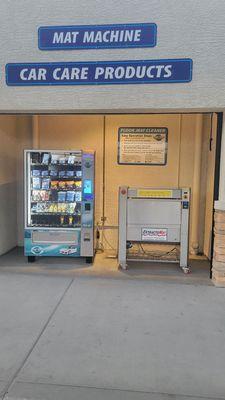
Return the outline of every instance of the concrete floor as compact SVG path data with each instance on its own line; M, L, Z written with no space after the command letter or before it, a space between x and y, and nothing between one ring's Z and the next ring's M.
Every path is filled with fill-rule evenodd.
M16 255L10 254L7 259L12 261L7 267L5 260L0 259L0 399L77 400L159 400L180 399L184 400L205 399L225 399L225 338L225 290L212 287L201 270L193 284L194 278L177 281L171 278L172 272L165 278L155 277L156 271L146 279L142 279L146 272L137 275L133 266L133 274L101 276L86 273L82 275L74 273L75 266L69 268L69 263L65 263L64 275L57 260L28 267L21 264L21 273L17 262L13 265Z
M118 269L118 263L116 257L109 259L110 253L97 254L93 265L86 264L84 259L52 257L39 257L34 264L28 264L27 260L23 255L23 248L16 248L8 253L0 257L0 270L5 272L16 273L28 273L34 275L40 275L41 274L53 276L65 276L69 277L86 276L112 277L118 279L134 279L164 281L173 283L213 285L209 278L210 274L210 263L204 257L200 257L190 260L191 274L185 275L178 264L168 263L140 263L130 262L128 270L124 271Z

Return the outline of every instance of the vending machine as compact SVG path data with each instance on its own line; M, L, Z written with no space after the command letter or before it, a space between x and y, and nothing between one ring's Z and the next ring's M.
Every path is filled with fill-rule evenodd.
M28 262L33 262L37 256L86 257L86 262L92 263L94 255L94 152L50 150L25 150L24 154L25 172L25 254L28 258Z

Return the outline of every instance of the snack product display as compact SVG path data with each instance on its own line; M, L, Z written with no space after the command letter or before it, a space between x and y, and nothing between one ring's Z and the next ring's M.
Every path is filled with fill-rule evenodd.
M50 179L48 178L43 178L42 181L42 189L44 189L48 190L50 186Z
M56 180L52 181L51 182L51 189L57 189L58 187L58 181L54 181Z
M81 191L82 183L81 179L82 175L81 166L81 161L73 155L67 154L47 153L49 152L37 153L32 154L31 178L30 182L31 188L31 216L34 226L51 226L56 227L71 226L69 227L79 226L81 219L81 204L82 196Z
M32 180L32 185L33 189L41 189L41 179L38 177L33 177Z

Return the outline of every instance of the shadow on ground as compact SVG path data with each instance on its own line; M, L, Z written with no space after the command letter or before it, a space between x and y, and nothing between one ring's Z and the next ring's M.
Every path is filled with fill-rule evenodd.
M155 280L178 283L189 284L213 285L210 279L210 262L204 259L196 259L190 260L191 273L186 275L179 266L178 264L168 263L129 262L127 270L118 269L117 258L108 257L106 253L96 254L94 264L86 264L85 258L72 258L50 257L38 257L35 263L28 263L26 257L24 257L22 248L15 248L6 254L0 257L0 272L38 274L57 275L70 277L81 276L92 276L109 277L127 279L134 279Z

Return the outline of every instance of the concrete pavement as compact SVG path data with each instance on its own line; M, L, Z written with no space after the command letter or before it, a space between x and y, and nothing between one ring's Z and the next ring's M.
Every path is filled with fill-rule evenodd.
M148 393L123 390L91 388L85 387L75 387L59 385L36 384L24 383L16 383L11 390L9 396L7 396L7 400L13 400L17 399L22 400L59 400L104 400L215 400L207 398L184 396L180 396L158 393Z
M5 391L7 387L17 374L33 347L58 303L70 284L71 280L66 278L60 279L56 277L44 279L39 275L33 278L27 275L20 275L0 274L0 387L1 393Z
M128 270L125 271L118 268L118 262L115 253L108 251L102 254L96 254L93 266L85 263L85 259L79 258L45 257L38 257L34 264L30 264L24 256L22 248L16 248L0 257L0 271L5 272L18 274L22 273L32 275L38 275L43 274L47 276L54 276L54 275L73 278L83 276L107 277L122 279L151 280L185 284L213 285L209 278L210 274L210 262L203 257L199 256L195 259L190 259L191 274L185 275L178 264L168 263L150 263L130 262ZM114 258L110 257L114 254Z
M70 400L74 399L85 400L166 400L171 398L184 400L207 399L225 399L225 359L224 355L225 343L225 315L224 311L225 297L225 290L203 285L190 285L153 281L91 277L77 277L73 279L62 277L37 275L0 273L0 390L4 399Z

